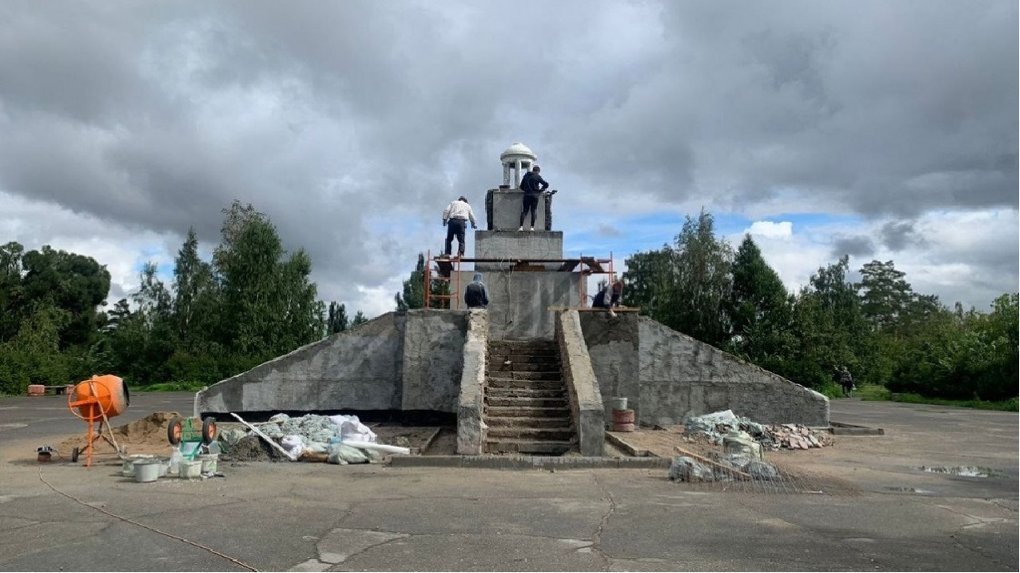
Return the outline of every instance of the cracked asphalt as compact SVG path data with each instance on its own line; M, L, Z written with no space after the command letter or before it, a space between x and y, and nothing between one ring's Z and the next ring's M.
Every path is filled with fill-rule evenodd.
M834 421L885 428L885 437L841 437L832 448L782 454L784 463L852 485L819 494L752 494L670 483L661 469L502 470L274 463L219 464L225 478L191 482L166 479L143 485L119 476L119 463L86 468L59 462L36 464L34 448L82 430L83 424L67 415L60 397L0 399L0 570L91 571L271 570L318 571L379 570L593 570L1018 570L1018 419L1016 414L901 404L841 400L831 403ZM120 424L158 410L190 411L190 394L136 395L129 413L114 422ZM994 470L989 478L927 472L930 467L972 466Z

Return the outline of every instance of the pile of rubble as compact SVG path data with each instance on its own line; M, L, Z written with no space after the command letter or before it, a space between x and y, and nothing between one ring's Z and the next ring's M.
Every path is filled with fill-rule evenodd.
M828 433L814 430L806 426L794 424L763 425L746 418L736 416L730 409L688 419L684 424L686 435L690 438L698 439L700 437L718 445L722 444L725 436L729 431L737 430L745 432L766 450L774 451L782 449L805 449L832 445L832 438Z
M409 453L407 448L378 444L376 434L355 416L322 416L311 414L293 418L281 412L271 417L268 422L257 425L246 424L251 430L235 429L222 432L219 437L220 445L226 457L241 460L268 459L283 459L332 463L336 464L367 463L380 460L384 453ZM268 441L269 448L263 447L260 438Z

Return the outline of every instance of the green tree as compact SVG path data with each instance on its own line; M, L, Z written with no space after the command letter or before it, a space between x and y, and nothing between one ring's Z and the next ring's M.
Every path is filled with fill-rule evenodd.
M403 282L403 288L401 293L395 294L395 300L397 311L403 311L423 308L425 306L424 293L425 257L423 253L419 253L417 262L415 268L411 273L408 279Z
M354 327L364 323L368 321L368 320L361 310L356 312L356 313L352 322L352 327Z
M774 368L782 357L788 354L796 343L791 331L792 301L777 273L766 262L750 235L745 235L734 259L732 270L732 287L725 305L730 326L729 350L765 368Z
M329 303L326 333L329 335L345 331L350 327L350 322L347 315L345 304L334 302Z
M628 306L638 306L642 313L653 317L661 316L665 306L669 304L673 284L672 263L672 253L668 245L664 245L662 249L636 253L624 261L628 270L623 273L623 280L626 287L626 302Z
M110 275L106 268L90 257L51 249L48 245L39 250L26 252L21 259L22 276L11 311L21 319L26 318L42 305L49 305L66 312L68 318L62 325L60 332L60 349L74 346L87 346L94 340L101 317L96 308L104 303L110 287Z
M208 350L208 345L215 340L215 331L220 303L218 286L215 280L212 266L200 258L198 251L198 243L197 236L193 228L189 228L188 234L176 258L174 267L173 310L174 333L178 348L191 352Z
M717 238L714 233L714 217L702 209L697 219L687 217L682 230L676 239L676 245L672 259L674 282L669 304L661 311L664 323L679 331L710 344L722 345L726 341L728 329L724 307L731 285L730 273L733 257L732 250L725 240Z
M896 326L900 318L906 311L914 296L912 289L904 279L905 273L895 269L893 261L880 262L874 259L859 269L863 279L856 286L860 293L862 314L879 330L889 330Z
M877 382L874 367L875 345L871 328L861 311L855 287L847 279L850 258L843 256L838 262L821 268L811 277L809 285L802 289L794 304L793 331L798 343L790 356L783 360L777 372L799 383L816 388L833 381L834 369L847 365L858 382Z

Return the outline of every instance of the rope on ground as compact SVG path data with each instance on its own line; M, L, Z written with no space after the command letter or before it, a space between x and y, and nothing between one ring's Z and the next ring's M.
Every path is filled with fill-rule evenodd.
M204 545L158 529L111 512L105 509L87 503L78 498L59 489L45 479L42 474L42 469L40 466L39 471L39 479L53 491L86 507L93 509L111 517L181 542L206 551L212 554L227 560L250 571L258 572L258 569L237 559Z

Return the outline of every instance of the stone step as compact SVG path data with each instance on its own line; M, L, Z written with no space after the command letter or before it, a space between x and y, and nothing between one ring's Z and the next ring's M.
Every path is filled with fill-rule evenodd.
M517 372L530 372L553 371L559 372L561 368L559 362L512 362L508 365L503 361L487 361L486 366L488 371L497 372L506 372L510 371Z
M560 355L558 348L548 349L549 350L537 349L505 348L500 348L489 346L487 349L487 356L520 357L529 357L531 356L545 358L558 358Z
M531 408L537 407L552 408L567 408L568 406L566 398L534 398L512 397L492 397L486 396L484 399L486 405L493 407L508 407Z
M484 408L485 416L500 417L500 418L513 417L533 417L537 418L554 417L559 417L564 415L570 411L562 407L522 407L500 406L488 406Z
M511 427L490 427L487 432L487 438L510 438L527 440L532 441L569 441L573 436L573 431L570 427L562 428L542 428L520 427L509 426Z
M497 366L510 367L516 365L538 364L550 366L550 369L558 369L561 362L558 356L547 356L497 355L495 356L487 356L486 360L486 364L493 367Z
M492 430L496 428L502 428L524 430L535 430L542 429L566 431L571 431L571 420L569 414L560 410L558 417L527 417L519 416L503 417L491 416L487 417L485 421L489 428L489 435L493 435Z
M525 388L521 387L511 388L487 387L485 390L485 396L492 397L504 397L541 398L561 398L566 396L565 388Z
M569 451L572 447L573 443L569 441L536 441L505 439L485 440L485 448L487 453L513 453L547 455L561 455Z
M526 371L522 372L504 371L486 371L486 379L493 379L523 380L546 381L555 381L562 380L562 374L558 371L553 372L549 371Z
M527 378L518 379L507 377L487 377L486 382L486 388L521 388L544 389L565 389L565 385L562 380L558 378L554 380L539 380Z

